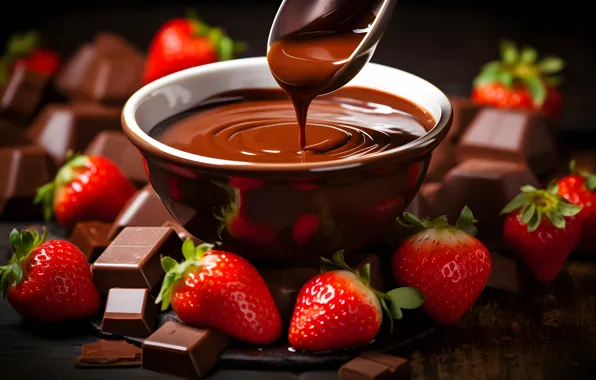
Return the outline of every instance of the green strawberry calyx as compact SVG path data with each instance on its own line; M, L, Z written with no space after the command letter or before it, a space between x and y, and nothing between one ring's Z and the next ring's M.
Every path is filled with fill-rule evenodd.
M472 236L475 236L477 232L476 222L478 222L474 217L472 211L466 206L464 206L455 225L450 225L447 216L443 215L431 220L429 219L422 219L410 213L406 212L404 213L402 218L398 218L398 223L402 228L412 230L412 233L417 233L423 230L432 228L439 229L455 229L463 231Z
M540 225L544 216L557 228L564 229L566 224L565 217L575 216L581 211L582 206L573 205L558 194L558 184L555 182L545 190L536 188L530 185L521 186L521 192L506 205L501 212L501 214L509 214L517 210L521 222L527 225L527 232L534 232Z
M213 248L213 244L201 244L196 247L191 239L186 239L182 245L182 253L185 259L183 262L179 263L173 258L167 256L161 257L161 265L166 274L165 275L160 291L155 301L156 304L161 303L161 310L163 311L167 310L170 305L173 285L191 268L201 266L202 262L201 261L204 255Z
M402 309L415 309L420 307L423 303L425 299L424 295L417 289L410 287L402 287L394 289L386 293L381 292L375 289L371 285L371 281L370 264L368 263L360 270L352 268L345 263L343 250L339 250L333 255L332 260L321 257L322 262L321 271L324 272L338 270L345 270L355 274L358 279L368 288L373 292L378 299L384 314L388 318L390 325L390 332L394 332L394 319L403 319L403 314Z
M474 80L474 88L493 83L499 83L507 88L511 88L517 85L525 87L529 92L536 106L542 106L547 96L548 87L556 88L562 81L561 77L556 75L565 68L565 62L561 58L553 56L545 56L538 60L538 54L535 48L528 46L518 49L518 47L513 41L505 40L500 43L501 60L490 61L483 66L480 72Z
M7 42L4 55L0 59L0 85L5 84L13 64L19 58L27 56L37 49L39 44L39 34L35 31L29 31L22 34L13 34Z
M57 190L72 182L81 168L85 167L89 164L89 160L87 156L75 154L68 151L65 165L59 170L55 178L52 182L46 184L37 189L36 195L33 201L36 204L42 203L43 207L45 220L49 220L52 218L54 210L54 201Z
M44 227L41 236L36 230L24 230L20 232L16 229L13 229L9 235L9 241L14 253L8 265L2 266L0 268L0 289L6 297L6 293L10 286L14 287L20 283L23 279L24 275L22 263L28 257L31 252L45 241L47 237L47 231Z
M596 191L596 174L592 173L588 171L580 170L577 169L575 161L571 161L569 167L569 171L573 174L577 174L585 178L585 186L591 191Z
M212 45L215 49L219 60L222 61L234 59L235 55L245 51L247 47L246 43L242 41L234 41L224 33L224 31L220 28L212 27L202 21L193 10L187 10L186 15L187 20L191 23L193 34L198 37L207 37Z

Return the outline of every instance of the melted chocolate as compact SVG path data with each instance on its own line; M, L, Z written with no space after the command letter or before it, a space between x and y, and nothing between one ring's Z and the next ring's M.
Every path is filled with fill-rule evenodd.
M297 123L292 104L281 90L249 89L224 93L208 99L197 109L164 121L153 130L152 135L163 143L180 150L209 157L247 163L294 163L327 161L373 154L395 148L410 142L425 134L435 123L431 115L411 102L389 94L370 89L349 87L321 97L312 102L309 113L307 140L304 149L295 137Z

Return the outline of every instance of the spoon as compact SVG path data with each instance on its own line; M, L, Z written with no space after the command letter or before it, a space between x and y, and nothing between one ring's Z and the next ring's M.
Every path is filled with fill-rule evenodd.
M274 43L289 38L305 40L322 36L338 35L345 32L365 34L359 42L347 56L333 63L337 68L328 79L323 87L313 89L317 96L331 92L343 86L359 73L362 68L371 58L377 45L385 31L398 0L284 0L281 5L274 19L268 41L268 52ZM328 52L323 52L319 50L318 54L326 60L330 59ZM319 58L310 56L305 58L314 62ZM308 78L300 78L305 80L295 86L302 86L306 83ZM284 79L276 76L277 82ZM303 59L299 56L292 58Z

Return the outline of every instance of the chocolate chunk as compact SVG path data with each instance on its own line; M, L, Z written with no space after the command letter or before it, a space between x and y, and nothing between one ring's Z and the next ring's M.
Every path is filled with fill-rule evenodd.
M22 129L15 126L10 122L5 120L0 120L0 147L14 147L27 145L31 145L31 142L25 137L25 133Z
M76 224L69 239L71 243L78 247L90 263L93 263L108 246L110 242L107 237L112 224L96 221L84 221Z
M133 367L141 365L141 349L122 340L100 340L95 343L84 345L82 349L82 356L75 358L75 364L80 367Z
M457 142L461 136L467 129L472 121L483 107L483 106L476 103L471 98L459 97L450 98L450 102L453 110L453 121L448 135L446 139L453 143Z
M182 242L172 229L164 227L126 227L99 257L92 266L93 278L98 291L102 295L107 295L111 288L147 288L151 290L155 288L164 276L164 272L160 264L160 256L169 256L178 261L182 259L181 248Z
M478 114L462 137L458 149L459 161L475 158L509 161L527 165L537 176L556 169L558 162L558 157L554 141L547 126L541 117L537 117L535 113L523 111L486 108L478 113Z
M229 343L229 339L219 332L209 329L196 328L173 321L168 321L144 341L142 348L143 368L155 371L191 378L201 378L212 368Z
M96 135L105 130L121 130L120 118L121 110L116 107L105 107L97 104L80 102L71 104L50 104L45 107L34 121L26 133L28 137L46 150L58 165L63 164L67 151L82 152Z
M172 228L178 235L181 240L184 241L188 239L191 239L195 245L199 245L205 243L192 235L178 223L171 221L167 221L161 226Z
M346 254L345 259L347 264L353 268L362 271L365 265L369 264L370 268L371 282L371 286L375 289L381 291L388 291L386 280L386 273L384 273L379 255L372 253L362 254L357 253L353 254Z
M441 181L449 170L456 165L456 146L451 141L445 140L433 151L426 176L426 181Z
M136 148L126 137L122 132L116 131L105 131L98 134L91 142L85 151L85 155L98 156L103 156L113 161L120 169L124 175L130 179L133 183L139 187L144 186L148 181L142 157L140 153Z
M458 218L463 207L467 205L472 211L478 221L479 236L496 233L500 236L500 232L502 228L502 220L500 212L504 206L520 192L520 187L527 184L539 187L539 182L526 166L513 162L476 159L470 159L460 164L448 172L442 184L426 189L426 199L429 204L429 216L435 217L445 215L454 223Z
M137 90L142 86L145 59L142 53L124 39L116 35L105 33L99 33L93 42L82 46L67 62L57 79L57 86L60 92L74 100L89 100L99 102L108 105L122 105Z
M0 215L1 219L26 220L40 218L42 214L42 206L32 204L37 188L53 180L54 170L51 160L42 148L35 146L24 146L15 148L0 148Z
M406 379L410 376L412 369L409 361L403 358L384 354L376 352L367 352L340 367L338 374L339 380L358 380L375 379L379 380L402 379Z
M17 65L5 84L0 87L0 118L10 121L17 125L23 125L29 120L37 109L49 79L48 77L30 71L22 65Z
M153 331L156 319L157 311L157 306L154 299L149 293L148 289L137 289L113 288L109 290L102 322L101 332L107 333L118 334L124 336L139 337L144 338L150 335Z
M522 277L518 269L517 261L511 258L503 256L495 252L491 252L492 270L488 282L486 286L515 293L520 291L522 284Z
M111 241L124 227L133 226L162 226L166 221L175 221L156 193L151 185L148 184L134 195L123 208L113 223L108 237Z

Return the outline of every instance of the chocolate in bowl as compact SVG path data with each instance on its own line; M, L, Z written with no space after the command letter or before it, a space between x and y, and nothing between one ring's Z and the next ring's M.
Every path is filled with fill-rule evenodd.
M160 142L159 129L171 117L199 117L202 113L187 114L200 105L204 112L217 111L218 107L205 110L205 101L217 95L253 89L272 93L279 88L270 72L265 58L250 58L207 65L179 72L151 83L134 94L124 107L122 120L124 132L143 154L151 183L170 212L188 231L203 241L216 241L254 261L264 261L286 265L316 263L321 255L327 255L339 249L356 249L373 240L387 228L414 196L424 178L433 149L442 141L451 124L451 106L446 96L434 86L420 78L396 69L369 63L344 89L327 96L331 98L355 91L365 91L367 98L376 94L409 104L419 111L418 120L426 114L429 130L397 143L384 144L385 148L365 154L331 155L319 152L323 147L317 146L314 153L298 154L298 129L287 128L287 133L280 133L278 138L289 144L295 139L296 155L289 154L294 148L280 144L286 151L285 158L273 154L255 159L239 159L233 150L214 155L213 147L218 141L197 142L195 149L183 148L184 139L170 145ZM257 134L247 133L242 144L257 147L254 139L266 139L276 133ZM315 145L321 136L307 124L307 144L312 133ZM316 122L318 112L324 112L315 105L312 111ZM229 136L223 139L226 149L231 147ZM338 139L340 133L330 137L331 142ZM347 145L340 144L339 153ZM337 152L337 146L328 152Z

